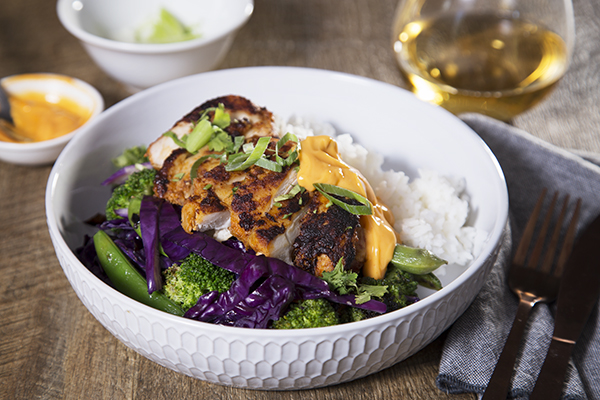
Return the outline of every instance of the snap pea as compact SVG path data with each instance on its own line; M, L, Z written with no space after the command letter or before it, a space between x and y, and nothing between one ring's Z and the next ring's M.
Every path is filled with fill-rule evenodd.
M434 290L439 290L442 288L442 284L440 280L432 273L428 273L428 274L421 275L417 275L413 274L414 279L418 282L418 284L424 287Z
M402 270L417 275L423 275L431 273L442 265L446 264L448 262L436 256L426 249L414 248L399 244L397 244L394 250L392 261L390 262Z
M112 240L109 235L102 231L98 231L93 238L96 251L101 265L112 283L117 290L126 295L151 307L176 315L182 316L184 312L179 306L158 290L149 295L146 279L137 271L124 254Z

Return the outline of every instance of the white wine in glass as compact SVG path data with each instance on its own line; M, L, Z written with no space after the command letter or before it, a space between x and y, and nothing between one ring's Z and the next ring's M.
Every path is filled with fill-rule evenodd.
M478 112L502 120L508 120L532 107L548 94L567 70L571 56L574 38L574 27L571 0L517 0L509 1L473 0L402 0L397 8L393 29L393 48L401 71L412 91L421 99L441 106L453 113Z

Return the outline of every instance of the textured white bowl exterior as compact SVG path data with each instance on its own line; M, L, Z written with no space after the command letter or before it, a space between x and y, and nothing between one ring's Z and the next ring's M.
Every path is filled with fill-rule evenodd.
M229 0L225 2L218 0L172 0L165 2L158 0L59 0L57 4L57 13L60 21L69 32L80 40L85 49L98 66L114 79L124 84L133 92L138 91L174 79L211 70L218 66L228 52L238 31L248 20L252 14L254 5L253 0ZM175 16L187 25L199 25L202 34L200 38L182 42L162 44L145 44L124 42L113 39L124 30L134 30L150 15L156 14L162 6L167 7Z
M220 71L197 75L161 85L133 96L106 111L95 124L69 144L57 161L49 178L46 199L48 226L61 266L79 298L100 323L123 343L148 358L168 368L199 379L230 386L268 390L305 389L337 384L368 375L400 362L424 347L444 331L465 311L479 291L496 257L507 218L508 200L504 178L495 158L476 134L449 113L420 102L409 93L390 85L344 74L309 69L267 67ZM449 174L464 174L476 217L473 223L489 233L481 253L468 267L442 277L444 288L401 310L364 321L324 328L282 331L224 327L181 318L150 308L117 292L92 275L77 259L71 250L80 244L84 228L81 222L102 208L109 194L98 186L110 170L110 159L126 147L148 142L167 129L179 118L207 99L230 93L243 95L281 115L315 115L335 124L341 131L353 133L366 147L388 123L395 121L402 128L397 132L407 149L401 150L390 132L382 133L387 142L374 147L388 155L399 154L409 162L403 168L412 174L417 167L431 168L445 166ZM432 141L445 148L423 151L416 147ZM363 123L359 110L366 116L381 113L378 121ZM406 129L414 134L405 137ZM410 152L417 153L413 161Z

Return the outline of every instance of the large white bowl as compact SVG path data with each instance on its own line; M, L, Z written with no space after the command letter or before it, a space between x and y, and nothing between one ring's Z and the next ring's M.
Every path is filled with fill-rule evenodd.
M90 56L105 72L116 80L125 84L132 93L172 79L212 70L222 61L233 42L238 31L248 20L253 12L254 4L253 0L106 0L58 0L57 13L60 21L69 32L79 39ZM132 32L159 11L163 6L187 26L198 26L202 37L182 42L159 44L133 43L116 40L128 32Z
M55 164L48 181L46 200L48 226L58 258L70 283L85 306L112 334L132 349L166 367L197 378L220 384L259 389L290 389L311 388L335 384L371 374L405 359L427 345L451 325L466 309L479 291L495 259L507 218L508 200L504 177L497 161L483 141L461 121L442 109L423 103L406 91L384 83L345 74L318 70L282 67L260 67L211 72L173 81L134 95L106 111L70 143ZM110 159L127 147L151 142L181 117L205 100L227 94L242 95L282 116L303 115L333 123L339 131L352 133L359 143L385 154L388 166L401 169L413 177L418 168L436 169L446 175L465 177L472 208L471 224L488 232L481 254L467 267L449 266L450 273L442 277L444 288L403 309L364 321L330 327L287 331L245 329L214 325L181 318L148 307L125 296L106 285L89 272L72 253L81 243L85 228L82 222L104 208L110 190L99 183L112 172Z

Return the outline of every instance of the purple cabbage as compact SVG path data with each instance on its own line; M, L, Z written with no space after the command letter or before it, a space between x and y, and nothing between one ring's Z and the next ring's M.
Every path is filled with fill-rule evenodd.
M239 327L256 328L267 328L270 321L274 321L278 319L291 302L296 298L296 286L293 282L283 277L276 275L272 275L265 280L259 287L247 296L232 309L228 312L214 321L214 323Z
M157 290L162 290L162 279L160 263L159 240L159 217L163 201L152 196L144 196L141 203L140 210L140 228L145 255L145 263L144 267L148 288L148 293L150 294Z
M128 165L122 168L117 171L104 181L102 183L103 186L112 185L119 185L125 182L129 176L136 172L140 170L139 167L140 166L147 169L153 168L149 161L144 163Z
M109 220L98 225L98 228L109 233L116 245L142 270L141 272L145 273L144 269L146 257L142 240L127 218L119 218L121 219Z
M240 277L234 282L229 290L223 293L211 292L201 297L196 304L186 312L184 316L206 322L239 327L258 328L267 328L270 321L277 320L290 303L297 297L295 283L285 278L277 275L270 275L253 291L254 285L268 274L264 263L255 263L247 267Z

